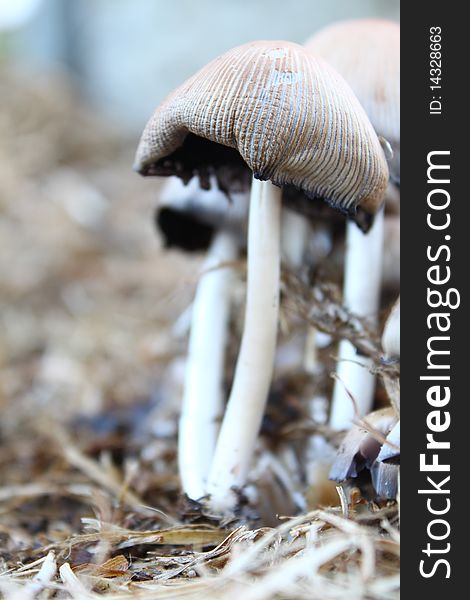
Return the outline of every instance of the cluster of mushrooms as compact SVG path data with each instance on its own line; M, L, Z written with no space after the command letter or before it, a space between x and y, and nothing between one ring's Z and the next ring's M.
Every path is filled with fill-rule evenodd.
M207 255L191 309L189 341L179 431L178 462L183 491L189 498L205 503L215 514L230 514L237 509L240 491L246 485L272 380L278 333L281 261L292 271L301 271L313 237L325 235L310 208L326 203L335 219L345 220L343 303L353 314L378 323L384 267L392 254L392 271L397 262L397 205L399 173L399 26L394 22L370 19L336 23L316 33L304 46L284 41L257 41L234 48L208 64L169 95L157 108L144 129L136 154L135 168L141 175L170 177L157 211L157 222L168 244L188 250L204 250ZM375 378L370 360L358 355L351 343L342 340L337 351L337 375L330 403L328 424L332 430L347 432L332 462L330 476L338 481L357 476L362 469L369 469L378 494L388 499L396 496L399 458L399 388L389 385L390 406L373 413ZM247 250L246 308L239 352L227 403L223 396L223 381L235 262ZM399 303L392 310L383 333L383 361L399 361ZM316 331L308 331L306 353L315 354Z

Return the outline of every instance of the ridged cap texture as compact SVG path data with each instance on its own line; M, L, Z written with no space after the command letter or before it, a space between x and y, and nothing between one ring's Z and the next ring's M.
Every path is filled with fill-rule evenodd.
M354 215L359 205L367 213L373 214L382 203L388 178L388 167L379 141L362 107L342 77L324 61L316 58L302 46L284 41L259 41L235 48L211 62L169 95L158 107L144 129L138 148L134 168L144 175L177 175L186 179L206 168L215 173L235 156L243 161L258 179L268 180L279 186L293 186L311 197L320 197L344 212ZM195 143L195 139L208 140L215 149ZM227 154L220 150L220 146L234 150Z
M397 22L379 19L361 19L336 23L326 27L307 40L305 47L316 56L321 56L341 74L351 87L364 108L377 133L389 142L393 151L393 157L390 162L391 175L395 180L399 180L400 172L400 28Z

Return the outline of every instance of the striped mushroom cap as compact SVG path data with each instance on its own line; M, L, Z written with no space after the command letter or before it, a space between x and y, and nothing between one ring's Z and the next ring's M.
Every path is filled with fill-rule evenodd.
M386 139L392 147L393 157L390 162L390 168L393 179L399 180L400 174L400 26L395 22L378 19L364 19L339 22L325 28L307 40L305 47L317 56L321 56L326 60L344 77L355 93L365 110L378 135Z
M187 181L197 172L203 187L209 187L209 173L215 173L220 188L228 193L243 171L261 180L269 180L277 186L293 186L311 197L319 197L354 218L359 207L368 214L374 214L382 203L388 176L388 168L378 139L364 111L345 81L328 65L297 44L280 41L258 41L235 48L210 63L168 96L158 107L144 129L137 151L134 169L144 175L177 175Z

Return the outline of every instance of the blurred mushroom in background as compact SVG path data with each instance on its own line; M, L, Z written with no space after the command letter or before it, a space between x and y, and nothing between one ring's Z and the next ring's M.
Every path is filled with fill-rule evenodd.
M388 499L395 499L398 489L398 466L377 461L386 437L390 433L397 422L396 414L392 408L385 408L371 413L352 426L343 439L334 462L330 471L330 478L340 482L358 478L363 471L369 471L376 494L380 497Z
M365 19L340 22L326 27L311 37L305 45L308 50L325 59L346 79L364 108L378 136L383 137L385 150L391 146L390 172L393 179L399 181L400 153L400 118L399 105L400 68L399 25L395 22L377 19ZM367 318L374 324L377 320L382 279L382 262L384 238L383 211L377 215L373 226L368 233L361 232L352 222L347 224L343 294L343 302L353 313ZM332 402L330 421L331 426L337 430L348 429L354 416L354 408L349 397L350 392L354 398L361 416L372 409L375 386L375 377L370 371L372 365L369 360L357 357L354 347L344 339L339 344L337 373L339 377L335 385Z
M227 342L231 295L234 275L232 262L237 259L240 245L246 237L246 227L248 212L248 194L241 192L232 194L230 199L218 189L215 179L210 190L204 190L199 187L199 181L196 176L185 186L180 179L173 177L168 179L160 195L159 205L156 214L156 223L164 239L166 247L176 247L188 251L205 250L206 256L191 308L188 350L178 440L178 461L183 490L190 498L200 498L205 495L207 480L214 453L220 419L223 413L223 387L225 350Z

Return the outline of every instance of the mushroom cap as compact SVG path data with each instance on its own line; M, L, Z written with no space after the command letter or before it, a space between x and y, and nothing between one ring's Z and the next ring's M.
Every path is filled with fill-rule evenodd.
M201 188L197 177L193 177L186 186L178 177L168 177L160 193L158 204L155 213L155 223L163 238L166 247L174 247L189 251L199 251L207 249L216 231L225 231L230 232L238 239L241 246L246 242L249 197L247 193L241 192L233 193L230 199L218 189L215 181L211 181L211 187L208 191Z
M344 77L355 93L365 110L378 135L386 139L392 147L393 157L390 162L390 168L393 179L399 180L400 172L400 28L397 22L379 19L360 19L339 22L324 28L307 40L305 47L316 55L324 58Z
M385 358L388 360L398 360L400 356L400 296L393 306L387 319L382 336L382 347L385 354Z
M378 495L387 498L395 498L397 491L397 466L376 462L383 446L377 436L359 424L355 424L344 437L330 471L329 478L340 482L350 478L357 478L363 470L370 470L373 485ZM385 438L393 429L397 422L397 418L392 408L384 408L368 414L364 419L373 430Z
M376 460L381 448L381 442L369 431L360 424L354 424L346 434L341 444L330 472L330 478L335 480L342 481L350 477L355 478L365 468L370 468ZM398 420L393 410L387 407L368 414L364 419L374 430L383 436L387 436Z
M388 178L388 167L379 141L364 111L347 84L331 67L297 44L281 41L258 41L235 48L211 62L169 95L158 107L144 129L137 151L134 168L143 175L177 175L186 181L197 172L204 187L209 185L209 173L214 171L220 188L228 192L241 171L280 186L293 186L311 197L320 197L347 214L354 216L358 207L373 215L382 203ZM227 168L235 169L236 175L227 175Z
M377 462L394 461L396 462L399 461L400 455L400 422L399 420L389 433L386 439L386 443L384 443L377 457Z

